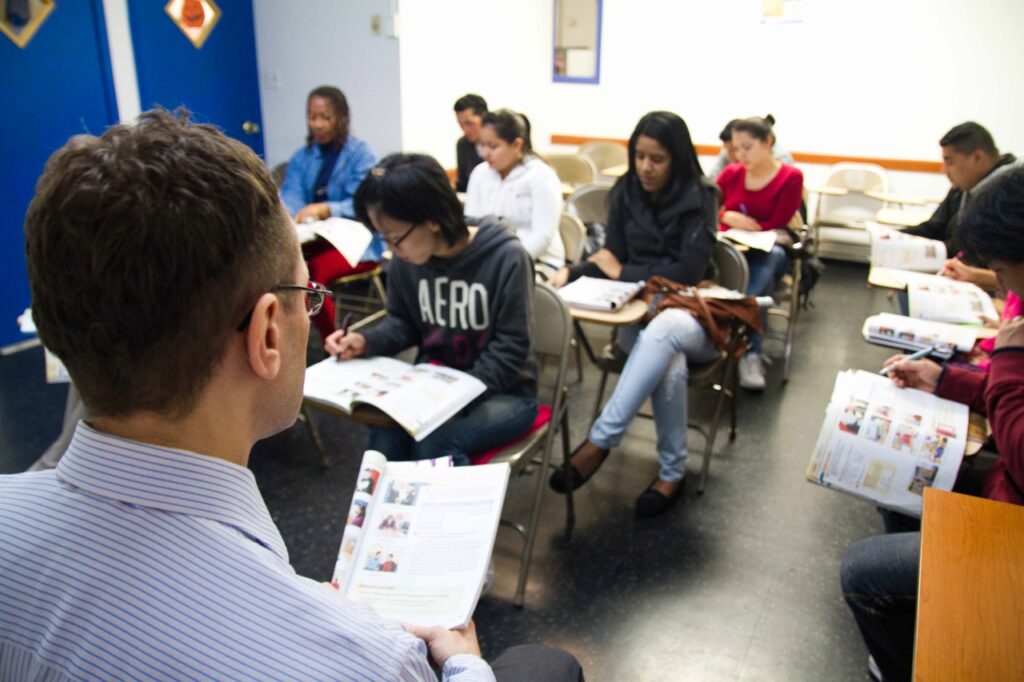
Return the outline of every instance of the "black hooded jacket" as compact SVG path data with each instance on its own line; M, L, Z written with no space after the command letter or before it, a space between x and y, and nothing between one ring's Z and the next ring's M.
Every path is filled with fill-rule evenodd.
M531 260L509 225L491 215L474 221L478 229L472 241L453 259L434 258L420 266L396 260L392 262L388 274L388 318L363 333L367 341L367 355L392 355L414 345L419 349L417 362L435 362L464 371L482 381L488 388L487 394L537 395L537 368L531 349L532 299L534 278Z

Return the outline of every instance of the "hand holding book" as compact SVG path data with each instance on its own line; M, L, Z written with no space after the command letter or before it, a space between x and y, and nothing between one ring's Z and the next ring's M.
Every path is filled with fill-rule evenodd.
M901 388L912 388L931 393L935 392L942 369L940 365L931 360L923 359L910 359L914 356L901 355L889 357L883 364L894 384Z

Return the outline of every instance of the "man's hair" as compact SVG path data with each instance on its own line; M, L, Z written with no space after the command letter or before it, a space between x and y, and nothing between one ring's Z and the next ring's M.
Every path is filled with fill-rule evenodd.
M472 109L476 115L484 115L488 110L487 104L483 97L477 94L469 93L456 100L453 108L456 113L458 113L468 109Z
M354 208L357 218L371 230L375 230L368 214L369 209L378 210L394 219L415 224L432 221L439 225L441 235L450 247L468 234L468 227L459 201L444 170L433 157L421 154L396 153L385 157L372 169L358 188L354 197Z
M939 144L943 147L951 146L958 154L967 155L976 150L981 150L987 155L998 158L999 152L989 131L976 122L969 121L960 124L949 130L940 140Z
M189 125L186 110L144 112L135 125L115 125L100 136L76 136L49 158L25 219L26 247L33 316L42 342L64 362L87 407L94 415L123 416L144 410L181 417L192 410L226 349L229 337L261 294L294 276L296 251L273 180L263 162L248 148L209 125Z
M992 260L1000 260L1015 264L1024 263L1024 166L1006 171L995 178L969 200L959 219L958 228L965 255L969 260L980 263L986 263Z

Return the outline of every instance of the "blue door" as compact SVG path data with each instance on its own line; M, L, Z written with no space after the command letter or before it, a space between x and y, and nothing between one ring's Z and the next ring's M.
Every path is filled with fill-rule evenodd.
M0 345L25 338L17 329L15 319L29 304L23 230L24 216L47 158L73 135L85 132L99 134L118 119L101 0L57 2L25 48L20 48L0 33L0 98L4 103L4 134L0 136L0 302Z
M144 110L158 104L170 110L182 104L193 112L193 121L218 125L230 136L245 142L259 155L263 156L263 139L253 17L251 0L217 0L222 15L198 50L164 10L166 3L161 0L129 0L128 5L141 105Z

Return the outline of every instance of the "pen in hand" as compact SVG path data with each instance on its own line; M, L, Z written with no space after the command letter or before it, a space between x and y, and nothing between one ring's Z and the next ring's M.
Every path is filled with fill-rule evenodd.
M904 358L900 362L913 361L923 359L936 350L936 346L932 345L927 348L918 351ZM882 368L878 373L884 376L888 376L898 363L894 363Z
M339 340L344 338L347 334L351 320L351 312L347 312L343 320L341 331L341 336ZM339 362L341 361L341 353L338 353L335 357L336 361Z

